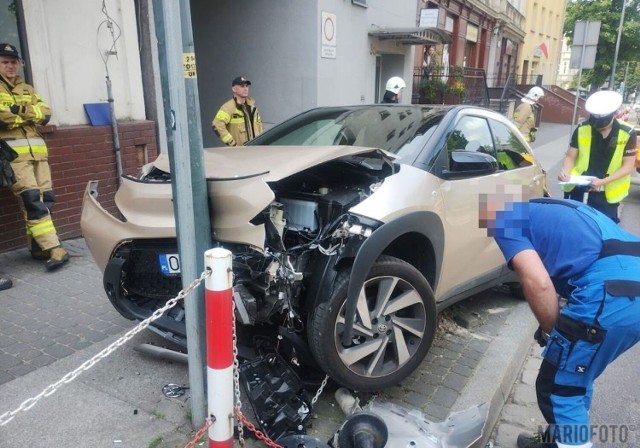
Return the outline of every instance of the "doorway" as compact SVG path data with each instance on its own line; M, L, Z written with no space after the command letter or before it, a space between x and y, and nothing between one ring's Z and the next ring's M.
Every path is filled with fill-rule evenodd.
M409 88L412 84L412 80L408 80L404 79L404 66L405 56L396 54L383 54L376 57L375 94L374 92L375 103L380 103L384 95L386 83L389 78L396 76L402 77ZM406 91L410 89L408 88L404 90Z

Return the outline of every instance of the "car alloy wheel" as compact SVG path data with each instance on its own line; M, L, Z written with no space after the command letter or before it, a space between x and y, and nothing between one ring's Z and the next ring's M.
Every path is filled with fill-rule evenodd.
M385 256L377 260L370 271L359 296L351 346L345 347L340 343L345 321L344 317L349 271L342 272L336 281L334 292L328 300L317 307L312 314L309 335L310 346L316 359L329 376L342 385L357 390L377 390L396 384L414 371L428 352L435 334L437 323L435 302L432 290L422 274L413 266L396 258Z

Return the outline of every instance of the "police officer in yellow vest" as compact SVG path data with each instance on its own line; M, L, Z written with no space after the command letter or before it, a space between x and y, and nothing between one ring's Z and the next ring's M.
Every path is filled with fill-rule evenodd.
M45 260L47 269L52 270L61 266L69 260L69 255L61 245L49 211L55 202L48 159L48 150L35 125L45 125L50 119L51 109L36 93L33 87L25 82L17 73L23 62L15 46L7 43L0 43L0 138L4 139L18 155L11 163L16 180L11 189L18 199L26 224L26 229L30 250L34 258Z
M261 118L255 105L255 100L249 96L249 87L252 83L246 78L240 76L233 79L232 86L233 98L222 105L212 122L213 130L223 143L228 146L240 146L260 135L263 131L263 126Z
M569 182L574 175L594 176L589 186L564 185L565 198L583 201L584 192L588 193L587 204L597 209L618 223L618 205L628 194L630 186L630 173L633 171L636 157L636 134L631 125L613 118L622 103L622 97L618 92L604 90L593 93L586 101L585 107L590 116L588 120L580 123L574 132L558 179L563 182Z

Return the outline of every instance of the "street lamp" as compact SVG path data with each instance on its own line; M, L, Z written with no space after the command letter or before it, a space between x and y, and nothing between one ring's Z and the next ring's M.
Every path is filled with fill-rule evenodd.
M616 65L617 61L620 43L621 38L626 6L632 0L623 0L623 4L620 22L619 23L618 33L617 38L616 45L612 67L612 71L609 86L609 90L614 90Z

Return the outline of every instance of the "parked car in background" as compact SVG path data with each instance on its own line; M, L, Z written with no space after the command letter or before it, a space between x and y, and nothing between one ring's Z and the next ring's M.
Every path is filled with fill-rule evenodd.
M515 279L495 243L478 224L478 191L505 185L529 186L542 196L545 188L545 173L511 121L490 110L469 106L364 105L349 107L327 107L310 110L279 124L244 147L204 149L208 197L213 240L233 253L234 293L238 339L249 346L277 350L286 358L323 371L343 386L358 390L377 390L398 383L419 365L432 344L437 324L437 312L478 292ZM90 182L85 193L81 222L84 237L103 275L107 297L124 317L142 321L182 289L167 155L161 154L139 178L125 177L114 199L122 218L110 215L98 203L97 182ZM186 337L183 307L181 302L150 326L166 338L185 345Z

